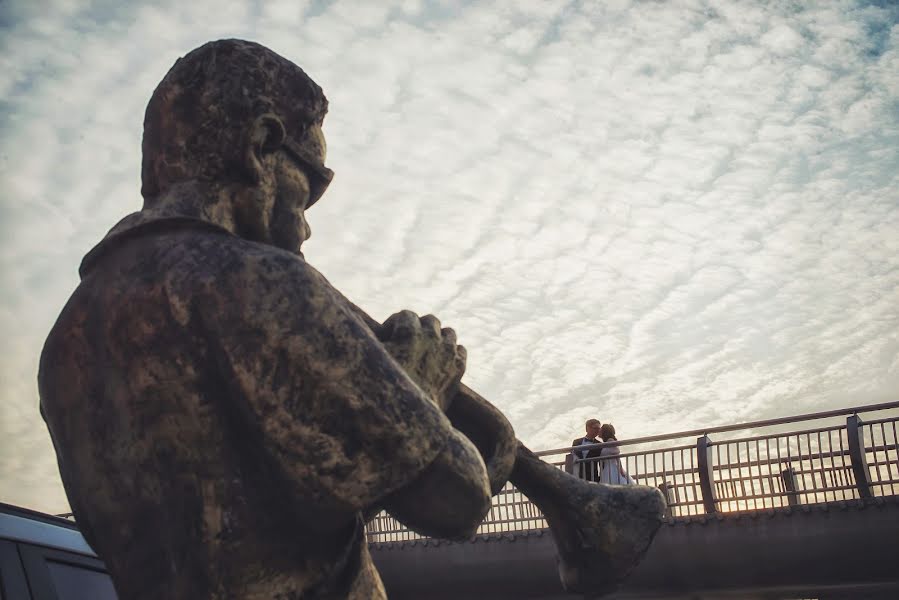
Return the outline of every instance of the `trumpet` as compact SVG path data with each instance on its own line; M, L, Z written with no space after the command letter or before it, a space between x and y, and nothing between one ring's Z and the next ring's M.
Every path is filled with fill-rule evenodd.
M491 403L466 385L460 383L446 413L452 425L476 446L485 463L492 495L496 495L509 481L534 503L546 518L557 549L560 581L565 591L595 596L613 591L644 556L661 524L667 505L661 491L647 486L618 486L590 483L565 472L543 461L518 440L508 419ZM359 308L353 307L376 336L382 326Z

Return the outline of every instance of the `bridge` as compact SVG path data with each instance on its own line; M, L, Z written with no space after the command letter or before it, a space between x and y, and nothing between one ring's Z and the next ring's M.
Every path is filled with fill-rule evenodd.
M899 598L899 401L776 419L693 430L595 445L622 447L617 459L638 484L659 487L668 501L668 514L644 560L610 598L873 599ZM509 483L494 499L492 508L474 538L460 543L429 539L408 530L386 513L378 514L367 527L368 542L391 599L418 598L440 599L475 598L558 599L573 597L562 592L556 569L556 550L542 513ZM581 472L579 464L616 458L574 459L568 447L539 452L547 461L572 473Z

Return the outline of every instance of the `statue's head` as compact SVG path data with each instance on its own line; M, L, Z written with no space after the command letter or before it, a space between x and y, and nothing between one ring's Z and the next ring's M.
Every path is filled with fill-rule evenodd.
M235 195L235 225L238 235L296 251L310 233L302 212L319 199L333 175L325 166L326 146L321 127L328 105L322 89L295 64L257 43L239 40L222 40L207 43L178 60L155 90L146 109L143 140L142 191L146 207L150 207L173 186L186 182L202 182L244 191Z

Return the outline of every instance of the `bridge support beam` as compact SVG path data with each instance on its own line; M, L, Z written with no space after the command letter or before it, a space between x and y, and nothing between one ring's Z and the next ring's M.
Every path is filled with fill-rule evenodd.
M703 503L706 514L710 514L717 513L712 454L711 446L712 442L708 436L705 435L697 439L697 449L698 469Z
M851 463L857 489L861 498L869 498L874 497L871 489L869 472L865 456L865 447L864 432L862 428L862 420L857 415L852 415L847 418L847 433Z

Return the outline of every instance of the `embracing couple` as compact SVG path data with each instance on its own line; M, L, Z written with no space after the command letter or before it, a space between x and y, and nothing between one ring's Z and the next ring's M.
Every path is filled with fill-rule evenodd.
M589 481L611 484L624 485L633 485L637 483L628 474L624 468L619 457L621 449L616 445L599 448L593 447L581 450L574 447L583 445L596 444L617 441L614 427L611 423L602 424L598 419L588 419L585 424L585 436L572 441L572 454L576 460L584 461L578 463L578 476ZM599 459L588 461L584 459Z

